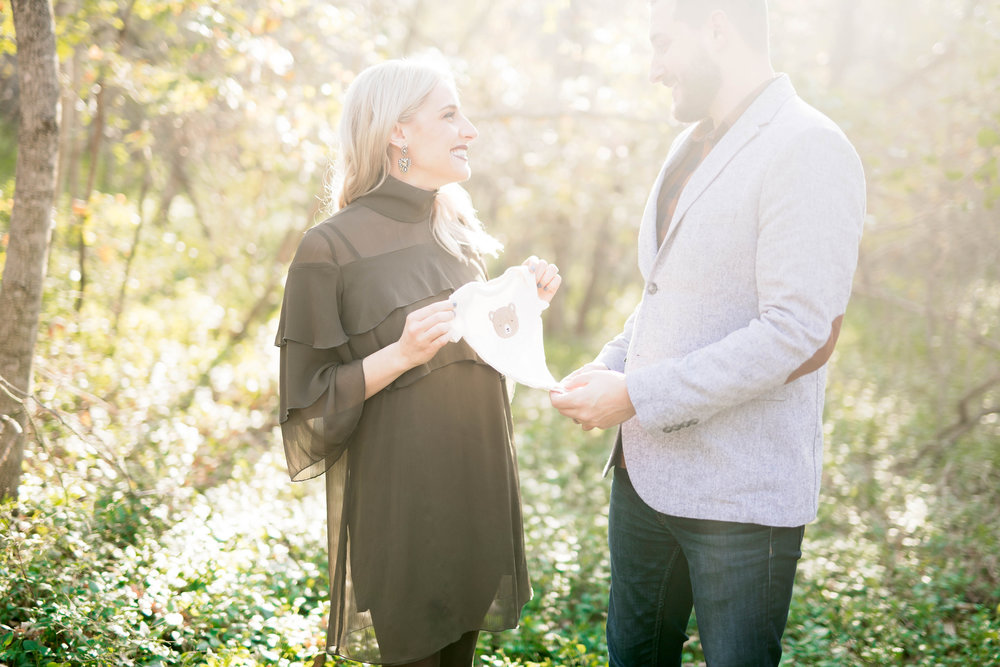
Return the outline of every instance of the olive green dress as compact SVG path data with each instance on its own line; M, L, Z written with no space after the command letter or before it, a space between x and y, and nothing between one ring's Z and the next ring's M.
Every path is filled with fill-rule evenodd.
M327 651L359 661L388 664L418 660L436 652L470 630L498 631L515 627L530 592L525 561L519 487L505 378L483 362L464 341L446 344L429 363L407 371L386 388L365 401L362 358L400 339L407 313L449 296L459 285L486 278L478 257L463 261L447 253L433 238L429 222L435 195L390 178L373 193L360 198L305 234L288 273L276 345L281 347L280 420L289 473L295 481L326 473L331 597Z

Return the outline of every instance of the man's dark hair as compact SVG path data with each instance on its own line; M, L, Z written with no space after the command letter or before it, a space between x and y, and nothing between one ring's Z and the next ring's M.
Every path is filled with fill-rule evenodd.
M675 0L675 18L693 26L701 25L715 9L724 11L731 22L737 29L750 47L765 53L768 51L769 29L767 0ZM651 5L665 0L650 0Z

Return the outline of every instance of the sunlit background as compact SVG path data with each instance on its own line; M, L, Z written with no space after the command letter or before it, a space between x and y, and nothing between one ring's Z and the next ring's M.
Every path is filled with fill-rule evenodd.
M467 186L489 230L507 245L492 273L535 253L560 266L565 285L545 317L549 364L557 377L588 360L620 326L640 295L634 238L648 189L679 126L671 119L669 89L648 84L647 3L600 0L385 0L324 2L296 0L60 0L55 3L62 99L57 211L35 362L35 392L19 501L0 507L0 665L310 665L321 651L327 610L322 482L288 483L276 429L277 358L273 340L285 271L301 232L324 218L325 188L343 90L360 69L385 59L435 50L456 70L465 111L481 133L469 152L474 174ZM829 378L826 475L820 519L809 529L786 641L786 665L1000 665L1000 178L1000 4L994 0L771 0L772 54L776 69L789 73L800 95L842 126L862 156L868 180L868 217L855 292ZM582 433L554 415L543 392L520 387L514 404L534 597L517 631L481 637L480 656L486 665L603 665L607 583L606 528L608 482L599 477L612 433ZM2 3L0 54L0 268L8 245L17 149L18 89L10 3ZM703 664L695 626L685 662Z

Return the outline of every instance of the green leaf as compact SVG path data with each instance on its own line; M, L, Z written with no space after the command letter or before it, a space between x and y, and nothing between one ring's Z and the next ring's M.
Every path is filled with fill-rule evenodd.
M979 131L977 138L977 142L980 147L987 148L991 148L1000 145L1000 132L993 128L984 128Z

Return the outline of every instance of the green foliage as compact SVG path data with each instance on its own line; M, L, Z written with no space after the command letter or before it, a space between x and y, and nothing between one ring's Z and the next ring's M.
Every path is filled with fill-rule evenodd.
M266 451L240 449L229 473L201 491L132 492L113 471L88 486L89 495L74 495L71 470L63 473L64 485L54 486L31 474L20 502L3 507L0 542L0 655L5 665L308 665L321 650L327 609L322 484L289 484L273 432ZM997 489L985 481L994 478L998 461L979 461L979 470L956 474L967 482L962 499L918 474L894 471L889 451L907 442L907 429L921 427L918 414L889 397L878 398L865 387L877 379L867 373L863 344L843 347L831 376L829 447L822 516L809 530L784 645L789 665L987 665L1000 658L1000 588L997 577ZM585 433L551 411L543 392L519 387L514 398L527 541L534 596L525 609L518 630L481 636L479 655L483 666L596 666L606 664L604 630L608 576L606 540L608 482L599 478L612 433ZM150 452L144 463L169 479L183 479L184 461L164 458L175 442L147 441ZM585 348L562 348L549 354L551 367L562 373L589 358ZM684 664L703 662L694 622ZM101 465L94 453L78 451L78 461ZM37 454L28 463L33 472L45 467ZM845 330L848 341L858 332Z
M63 172L35 363L36 384L21 499L0 507L0 663L6 667L155 665L306 666L322 651L327 606L322 484L289 484L275 431L277 358L271 345L285 264L301 231L321 217L322 184L344 87L369 63L434 47L455 65L465 109L479 128L469 189L489 229L508 246L493 272L535 253L556 261L566 282L546 318L550 365L559 376L581 365L617 330L640 296L634 249L636 226L651 181L678 127L668 119L669 92L645 83L645 14L599 0L471 0L459 15L449 3L141 0L72 0L58 4L57 28L64 89ZM996 104L998 7L987 2L922 2L906 13L887 0L860 3L772 1L774 58L806 99L838 121L858 147L869 179L869 216L854 297L830 377L821 517L809 527L785 644L788 665L1000 665L1000 385L1000 229L996 217L1000 124ZM478 653L483 665L603 665L608 567L606 541L608 481L599 478L612 433L584 433L552 412L543 393L520 388L514 406L533 597L515 631L482 635ZM10 12L0 10L0 268L7 249L16 154L16 80ZM684 664L704 662L694 621ZM104 124L95 135L101 98Z
M270 463L268 485L260 485L251 467L233 476L241 481L179 503L151 496L61 500L49 498L37 504L23 501L3 508L3 534L0 538L0 571L3 575L0 632L4 665L47 665L50 661L82 666L240 664L301 664L298 656L309 649L315 653L322 640L322 619L327 607L322 531L316 526L296 526L300 518L281 512L261 522L257 503L281 502L273 497L275 469Z

